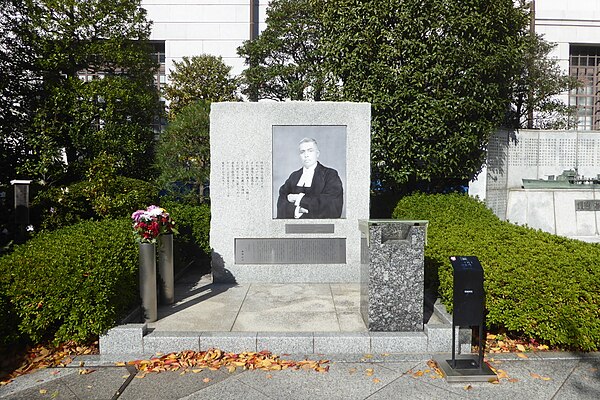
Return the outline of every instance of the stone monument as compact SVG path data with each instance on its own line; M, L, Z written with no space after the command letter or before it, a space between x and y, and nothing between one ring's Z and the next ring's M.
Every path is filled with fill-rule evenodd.
M360 233L357 220L369 217L370 161L370 104L339 102L236 102L238 103L212 103L210 116L211 164L210 188L211 196L211 221L212 273L215 282L259 282L292 283L360 282Z

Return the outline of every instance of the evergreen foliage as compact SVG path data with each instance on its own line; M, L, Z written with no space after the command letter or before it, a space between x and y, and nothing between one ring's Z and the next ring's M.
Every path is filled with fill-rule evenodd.
M509 107L513 82L517 77L520 44L528 26L527 12L514 6L513 0L474 0L460 1L416 0L376 1L335 0L322 2L320 10L324 36L329 39L323 41L324 67L340 81L341 99L351 101L364 101L372 103L372 173L382 187L397 190L403 186L415 187L418 182L428 182L430 190L438 190L468 181L479 172L484 160L488 138L502 122Z
M245 86L244 91L251 99L298 100L324 100L325 92L325 77L322 65L323 59L319 44L323 34L322 27L312 0L272 0L267 9L266 28L257 39L245 42L238 49L238 54L245 58L245 62L248 67L242 75Z
M150 127L152 120L158 112L158 93L154 83L154 73L157 67L150 57L151 49L148 44L150 26L139 0L125 0L117 2L106 0L36 0L17 1L2 0L12 6L6 9L0 8L1 19L7 22L4 34L9 38L11 46L0 49L7 64L8 80L24 83L3 88L6 99L19 106L3 110L6 119L18 121L19 131L10 134L5 125L0 127L3 136L1 142L18 143L27 154L27 159L16 158L8 174L17 174L46 182L71 182L82 178L90 161L104 151L115 156L126 166L127 175L140 178L148 173L148 159L151 155L153 133ZM97 78L88 82L80 79L79 74L84 72ZM18 52L29 54L26 61Z
M160 137L157 147L156 156L156 167L159 172L158 182L166 198L192 204L200 204L205 200L204 185L208 182L210 173L210 154L209 127L210 103L203 101L197 101L186 106L179 112Z
M230 76L231 67L226 65L221 58L210 55L201 55L190 57L183 57L181 62L174 61L175 69L170 71L170 80L164 90L164 97L170 101L169 108L169 117L172 121L184 107L201 100L209 102L228 101L238 100L237 91L237 79Z

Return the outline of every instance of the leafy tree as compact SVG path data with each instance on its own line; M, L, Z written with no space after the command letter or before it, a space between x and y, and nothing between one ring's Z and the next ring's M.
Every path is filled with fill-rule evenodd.
M573 128L576 124L576 109L567 105L557 96L578 86L577 79L564 73L558 64L557 60L548 56L557 44L547 42L541 35L531 34L523 39L523 49L521 55L522 59L518 64L521 68L517 79L514 83L512 106L508 116L507 126L515 128L538 129L566 129Z
M319 42L322 36L322 25L315 11L314 2L310 0L272 0L269 4L266 18L267 28L254 40L245 42L238 50L238 54L244 58L248 67L242 74L245 85L244 93L254 100L267 98L277 100L322 100L325 94L326 79L322 66L323 57L320 51Z
M35 62L35 58L27 43L32 34L28 29L30 19L26 12L23 2L18 0L0 0L0 183L8 184L8 181L17 177L16 170L18 165L22 163L27 153L25 138L27 126L31 123L31 110L38 93L39 85L32 72Z
M122 0L117 2L105 0L25 0L19 2L19 13L8 17L19 29L13 29L11 34L23 44L23 49L33 56L33 63L22 72L40 86L36 102L23 101L33 119L19 138L28 146L27 162L19 168L31 177L49 181L64 179L75 180L82 178L91 160L102 152L114 155L123 166L123 173L138 176L147 174L153 135L149 125L157 111L158 97L153 77L156 66L149 56L150 51L147 42L151 28L139 0ZM94 80L84 81L78 75L86 71ZM13 48L8 54L10 63L16 54Z
M199 101L185 106L177 115L160 137L156 153L157 168L160 172L159 181L160 186L167 192L167 197L191 204L197 204L203 202L203 186L209 180L210 166L209 122L210 102Z
M513 0L403 0L389 1L317 0L324 29L323 51L326 68L340 80L343 100L372 102L372 170L376 180L385 188L395 189L425 187L431 191L468 181L480 170L489 136L503 121L512 93L513 83L518 73L516 66L520 59L519 49L528 25L527 12L513 4Z
M181 62L174 61L175 70L170 70L169 81L164 90L164 97L170 101L169 110L169 118L173 120L183 108L199 100L212 101L234 101L239 99L236 93L238 87L237 79L230 76L231 67L226 65L221 58L210 55L202 55L190 57L183 57Z

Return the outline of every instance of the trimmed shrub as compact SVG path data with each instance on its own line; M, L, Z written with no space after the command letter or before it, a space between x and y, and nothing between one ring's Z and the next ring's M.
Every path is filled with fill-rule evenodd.
M18 341L20 337L18 330L18 320L15 312L7 294L7 286L5 281L0 276L0 319L2 322L0 325L0 349L4 346L8 346Z
M502 328L552 344L588 351L594 351L600 349L600 245L573 240L499 220L483 203L468 196L456 194L438 195L415 194L401 199L396 206L393 217L399 219L423 219L431 221L428 228L428 244L425 249L426 267L438 271L439 281L439 294L446 306L452 311L452 297L453 277L449 257L460 255L476 255L484 268L488 325Z
M131 223L129 219L114 220L106 219L101 221L86 221L51 232L40 233L23 245L17 246L13 252L0 258L0 273L6 289L6 294L18 318L18 334L34 342L49 339L59 342L69 340L82 341L89 340L114 326L118 319L139 302L138 283L138 250L131 232Z
M174 252L176 267L182 267L193 261L206 267L206 272L209 272L210 265L207 259L211 255L211 250L209 242L210 220L210 207L205 204L198 206L170 202L162 205L172 217L176 223L179 234L174 236Z

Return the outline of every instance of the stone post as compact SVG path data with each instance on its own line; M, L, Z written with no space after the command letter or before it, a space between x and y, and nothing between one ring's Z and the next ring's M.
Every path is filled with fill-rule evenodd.
M423 331L424 301L424 248L428 221L372 220L359 220L359 226L361 233L361 294L360 298L361 314L369 331Z

